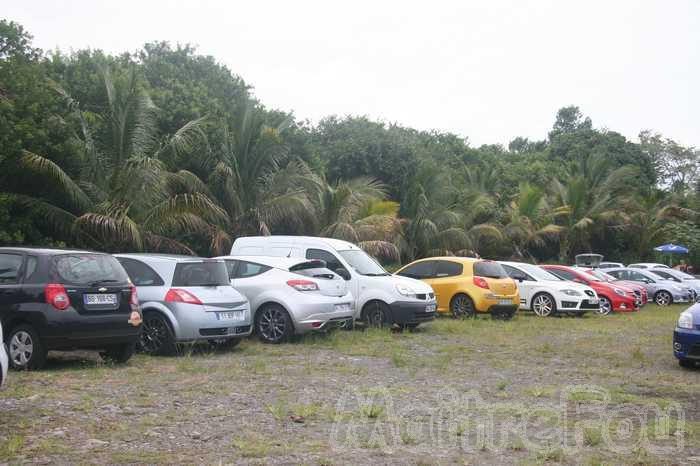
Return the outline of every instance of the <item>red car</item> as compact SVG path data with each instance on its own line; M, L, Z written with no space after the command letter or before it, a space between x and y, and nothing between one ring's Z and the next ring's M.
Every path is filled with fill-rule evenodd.
M614 284L618 284L624 287L632 289L636 296L640 307L647 304L648 300L648 294L646 288L638 283L632 281L620 280L613 276L604 272L603 270L597 269L583 269L589 274L602 281Z
M595 290L600 300L600 314L606 315L612 312L631 312L639 310L639 306L633 290L628 287L602 281L580 269L572 267L557 265L543 265L542 268L565 280L581 283L589 286Z

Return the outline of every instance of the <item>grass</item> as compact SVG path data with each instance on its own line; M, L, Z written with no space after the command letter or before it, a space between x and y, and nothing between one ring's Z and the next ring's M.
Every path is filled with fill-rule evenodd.
M640 313L578 318L539 318L523 313L511 321L495 321L487 317L463 321L441 318L409 334L374 329L306 336L282 345L265 345L251 339L229 352L192 347L179 357L157 358L138 355L126 366L103 365L93 354L51 356L47 369L37 372L12 372L0 403L0 463L19 463L38 458L51 463L264 463L345 464L349 458L358 463L461 463L482 464L492 462L494 451L478 447L466 456L458 445L474 442L479 423L477 418L459 418L446 429L445 444L436 444L428 434L431 423L451 419L457 414L493 414L494 424L520 419L543 406L538 426L547 430L558 424L556 416L547 415L547 407L557 406L568 385L592 384L606 391L611 409L628 404L641 407L653 402L663 410L678 403L686 410L685 424L672 420L669 438L654 439L668 447L681 436L689 447L700 447L700 412L694 403L700 393L697 383L698 372L680 369L671 354L671 333L681 307L660 308L648 305ZM583 431L584 452L570 456L555 443L531 452L517 438L504 445L501 462L508 463L655 464L659 460L643 448L624 455L607 450L601 429L591 426ZM587 419L574 409L602 399L600 394L583 390L568 397L570 425ZM332 433L341 439L352 429L358 440L351 452L334 450L329 444ZM394 426L396 437L385 436L387 449L371 433ZM449 403L434 417L438 393L450 392ZM468 393L478 393L484 406L478 409L463 400ZM89 438L109 442L91 450L80 448ZM692 462L692 449L675 455L679 462ZM644 427L652 438L654 425L651 420Z

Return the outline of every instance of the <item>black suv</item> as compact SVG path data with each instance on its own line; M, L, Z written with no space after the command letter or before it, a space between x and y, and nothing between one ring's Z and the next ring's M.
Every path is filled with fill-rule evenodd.
M17 369L37 369L43 366L48 350L97 349L104 359L120 363L126 362L134 352L142 318L135 289L119 262L110 255L86 251L22 248L0 248L0 316L11 366Z

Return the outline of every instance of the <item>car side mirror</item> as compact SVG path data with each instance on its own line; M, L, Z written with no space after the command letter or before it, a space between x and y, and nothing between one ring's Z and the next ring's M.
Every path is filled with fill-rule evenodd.
M524 281L524 277L516 277L516 280L521 283Z
M340 267L336 269L335 268L334 272L345 280L347 281L351 280L351 276L350 273L344 268Z

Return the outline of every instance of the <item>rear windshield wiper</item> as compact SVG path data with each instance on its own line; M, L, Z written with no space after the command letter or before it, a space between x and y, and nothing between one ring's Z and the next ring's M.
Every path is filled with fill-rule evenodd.
M101 284L112 283L117 283L121 282L120 280L112 279L101 279L103 280L98 280L90 283L89 286L93 287L97 286Z

